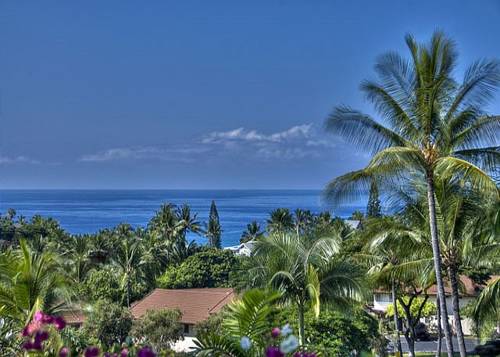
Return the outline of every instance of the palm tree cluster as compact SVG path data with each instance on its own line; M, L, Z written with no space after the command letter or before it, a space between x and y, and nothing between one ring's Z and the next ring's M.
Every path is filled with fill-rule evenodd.
M500 124L500 116L489 115L484 108L500 84L500 63L496 60L479 60L466 69L463 81L459 83L452 77L458 57L455 43L440 32L436 32L428 44L419 44L410 34L406 37L409 59L392 52L380 57L375 67L379 80L362 82L361 89L380 115L380 121L347 106L336 107L326 122L326 129L375 154L364 169L348 173L333 180L325 190L326 197L337 203L366 191L374 181L381 190L390 193L401 187L425 188L425 201L420 201L420 217L427 227L420 227L422 242L431 246L433 273L438 292L441 320L444 331L448 356L453 354L452 338L447 316L444 277L448 278L453 291L457 290L457 274L463 266L474 263L470 255L478 246L490 245L487 232L479 232L481 225L470 218L479 214L478 206L484 207L490 199L498 203L499 193L496 183L500 153L498 143ZM458 312L457 296L454 292L453 303L457 336L461 357L466 355ZM477 196L475 206L468 201L472 195ZM492 249L497 255L499 250Z

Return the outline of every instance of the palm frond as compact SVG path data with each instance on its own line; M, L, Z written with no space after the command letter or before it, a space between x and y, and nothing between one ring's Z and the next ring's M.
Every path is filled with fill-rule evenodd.
M451 179L458 179L465 185L470 184L475 189L483 192L492 197L499 197L498 189L494 181L483 171L478 167L467 161L457 158L448 156L439 159L436 166L436 173L444 178Z
M405 146L406 142L404 138L399 135L395 132L383 126L367 115L345 106L341 106L334 109L326 121L326 130L341 137L347 141L365 150L374 153L391 146Z

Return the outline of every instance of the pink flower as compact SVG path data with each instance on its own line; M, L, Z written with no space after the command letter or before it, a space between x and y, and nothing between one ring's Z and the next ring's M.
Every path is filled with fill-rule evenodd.
M275 338L279 337L279 336L281 332L280 328L276 327L272 329L271 334L272 337Z
M67 347L63 347L59 352L59 357L68 357L69 355L69 349Z
M53 323L58 330L60 330L64 329L66 325L66 321L61 317L56 317L53 319Z
M123 348L120 354L120 357L127 357L129 354L129 352L127 348Z
M41 324L39 321L35 321L30 323L24 328L22 332L22 336L26 337L28 336L32 336L35 332L39 330L41 326Z
M33 321L39 322L43 322L42 321L44 317L44 313L41 311L36 311L33 318Z

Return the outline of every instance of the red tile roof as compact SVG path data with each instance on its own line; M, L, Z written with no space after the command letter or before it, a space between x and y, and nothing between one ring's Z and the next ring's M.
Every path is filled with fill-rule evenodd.
M219 311L236 297L232 288L202 288L200 289L156 289L140 301L134 304L130 309L134 318L141 318L148 310L171 309L179 309L182 314L181 322L188 324L194 324L206 320L210 315Z

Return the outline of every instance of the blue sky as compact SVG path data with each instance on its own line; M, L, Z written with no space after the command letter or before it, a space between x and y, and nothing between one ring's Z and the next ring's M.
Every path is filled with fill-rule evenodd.
M367 156L338 139L324 134L322 127L324 119L335 105L348 104L369 113L374 113L358 89L362 79L373 78L373 65L377 56L389 50L405 52L403 37L409 32L426 41L435 28L443 29L458 42L462 66L482 57L500 57L500 2L496 1L283 1L79 1L5 1L0 6L0 188L322 188L330 178L366 164ZM488 109L500 113L500 95ZM456 71L459 78L464 68L460 66Z

